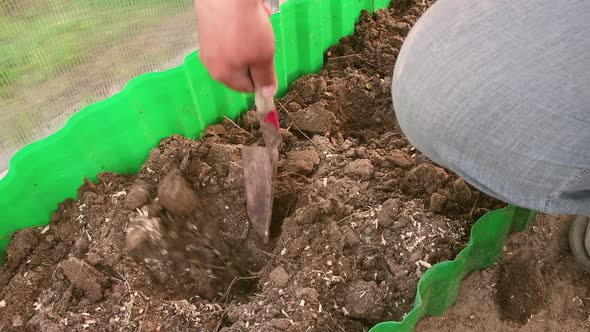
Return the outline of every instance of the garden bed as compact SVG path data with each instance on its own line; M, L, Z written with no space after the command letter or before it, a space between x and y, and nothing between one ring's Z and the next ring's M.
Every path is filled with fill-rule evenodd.
M21 231L11 241L0 275L0 325L18 330L139 330L268 331L362 331L381 321L401 319L412 307L418 279L432 264L454 258L467 242L471 225L486 212L501 206L444 169L433 164L412 147L397 125L392 107L390 78L399 49L411 26L426 9L430 2L397 1L393 8L362 16L354 34L328 50L324 70L293 82L286 96L278 100L282 137L270 243L264 246L252 231L247 217L241 161L241 146L263 143L252 110L235 122L228 120L208 128L199 142L175 135L160 142L137 175L99 174L97 184L88 181L78 191L78 200L62 202L48 227Z

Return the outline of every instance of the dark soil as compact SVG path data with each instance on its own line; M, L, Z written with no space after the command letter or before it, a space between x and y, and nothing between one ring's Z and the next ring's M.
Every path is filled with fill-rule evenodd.
M538 269L533 269L533 265L527 263L528 258L520 257L511 257L508 261L501 265L497 272L497 299L500 309L503 318L523 324L526 324L531 315L536 314L541 310L545 302L544 300L546 287L538 282L542 279L541 274L540 265L536 265Z
M87 181L79 190L77 201L68 200L60 205L48 228L20 231L10 244L0 275L0 329L8 330L237 331L362 331L380 321L401 319L412 307L417 281L429 265L453 258L466 244L471 224L486 212L498 207L498 203L466 185L464 181L427 160L409 144L396 123L392 108L390 75L403 38L430 2L400 1L396 7L372 15L363 14L354 36L343 38L342 43L328 50L324 70L296 81L286 96L278 101L283 136L275 194L271 243L265 246L252 230L246 214L240 146L263 143L253 110L234 123L229 121L210 127L200 142L173 135L153 150L138 175L100 174L98 185Z

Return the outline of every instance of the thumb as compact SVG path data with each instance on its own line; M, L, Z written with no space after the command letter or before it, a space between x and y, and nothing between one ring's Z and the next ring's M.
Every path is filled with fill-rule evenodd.
M250 74L256 90L259 90L262 95L266 97L272 97L276 94L277 86L277 81L276 72L274 66L274 58L272 58L268 61L262 61L254 64L250 66Z

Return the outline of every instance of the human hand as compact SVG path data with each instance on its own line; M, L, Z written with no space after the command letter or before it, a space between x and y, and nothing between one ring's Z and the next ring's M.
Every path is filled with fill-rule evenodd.
M269 19L271 12L270 7L262 0L195 0L199 41L199 57L213 78L238 91L249 92L259 89L261 94L268 97L274 96L277 88L277 81L274 66L275 45L274 32Z

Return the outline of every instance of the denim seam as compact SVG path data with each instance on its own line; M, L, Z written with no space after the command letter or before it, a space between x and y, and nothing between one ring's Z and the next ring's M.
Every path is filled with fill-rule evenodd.
M561 189L554 193L548 194L546 197L543 212L546 213L548 212L550 204L552 203L552 199L566 191L583 176L587 173L590 172L590 169L584 169L564 185Z

